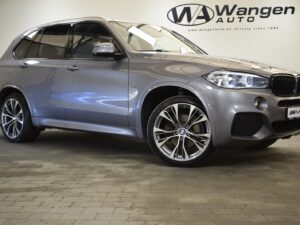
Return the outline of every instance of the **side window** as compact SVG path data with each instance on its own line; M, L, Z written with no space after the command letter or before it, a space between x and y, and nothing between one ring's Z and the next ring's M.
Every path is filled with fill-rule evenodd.
M19 43L14 52L16 58L20 59L25 58L27 58L27 54L30 48L30 47L35 39L39 31L34 31L27 36Z
M42 35L42 31L39 31L35 38L32 42L29 49L28 50L26 56L26 58L37 58L37 56L39 45Z
M72 45L71 50L71 57L74 58L95 58L95 57L92 53L93 48L99 43L108 42L113 42L113 38L109 31L108 32L107 28L102 25L98 23L80 23L74 25L74 33Z
M56 25L54 26L48 27L44 29L43 34L41 38L40 45L38 49L38 58L56 59L60 59L65 58L65 55L67 52L68 33L70 25Z

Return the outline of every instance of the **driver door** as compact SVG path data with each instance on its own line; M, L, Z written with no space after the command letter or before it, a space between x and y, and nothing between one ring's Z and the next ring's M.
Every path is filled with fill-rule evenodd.
M66 120L70 121L88 123L103 125L128 126L128 103L129 99L128 92L128 58L119 59L109 56L103 56L99 57L92 54L93 49L97 44L105 42L111 42L115 43L114 39L106 27L99 23L88 22L90 23L79 23L73 25L73 32L71 40L71 46L69 54L69 58L65 63L66 68L63 74L56 76L56 83L60 84L61 89L64 93L64 103Z

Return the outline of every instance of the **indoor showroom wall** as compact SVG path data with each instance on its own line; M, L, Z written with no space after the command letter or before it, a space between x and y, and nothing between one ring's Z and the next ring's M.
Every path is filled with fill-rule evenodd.
M116 19L150 23L167 27L180 32L211 54L230 57L249 59L295 70L300 71L300 63L299 59L300 49L300 6L300 0L185 0L62 0L0 0L0 25L1 29L0 54L2 54L15 36L27 29L47 22L76 17L93 16L101 16ZM189 5L183 12L184 6L176 9L178 19L182 15L181 23L187 23L187 19L190 12L192 18L189 24L195 24L210 21L204 24L196 26L183 26L171 22L174 18L171 9L181 4L201 4L207 6L206 10L207 14L203 11L203 6ZM236 7L231 16L218 15L217 9L221 10L228 6L229 11ZM252 6L258 9L252 9L250 15L246 15ZM238 16L236 10L241 7ZM234 18L234 23L228 23L228 18L231 22Z

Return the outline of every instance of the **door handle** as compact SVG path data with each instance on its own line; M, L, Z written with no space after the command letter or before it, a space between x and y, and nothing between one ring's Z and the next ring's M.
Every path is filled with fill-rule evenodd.
M29 67L29 64L25 62L26 63L23 63L20 67L23 69L25 69Z
M74 65L67 67L67 70L71 71L75 71L79 70L79 67L77 66Z

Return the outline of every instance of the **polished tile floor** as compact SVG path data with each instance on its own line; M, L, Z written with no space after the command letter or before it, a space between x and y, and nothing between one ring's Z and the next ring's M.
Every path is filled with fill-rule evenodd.
M216 152L207 166L194 168L179 168L169 167L153 156L146 143L133 139L108 135L51 130L43 133L34 143L24 144L13 144L6 142L0 133L0 225L18 224L23 225L89 225L93 224L148 225L180 224L191 225L195 224L238 225L249 224L292 225L300 224L300 137L295 137L289 140L281 140L268 150L244 149L232 149Z

